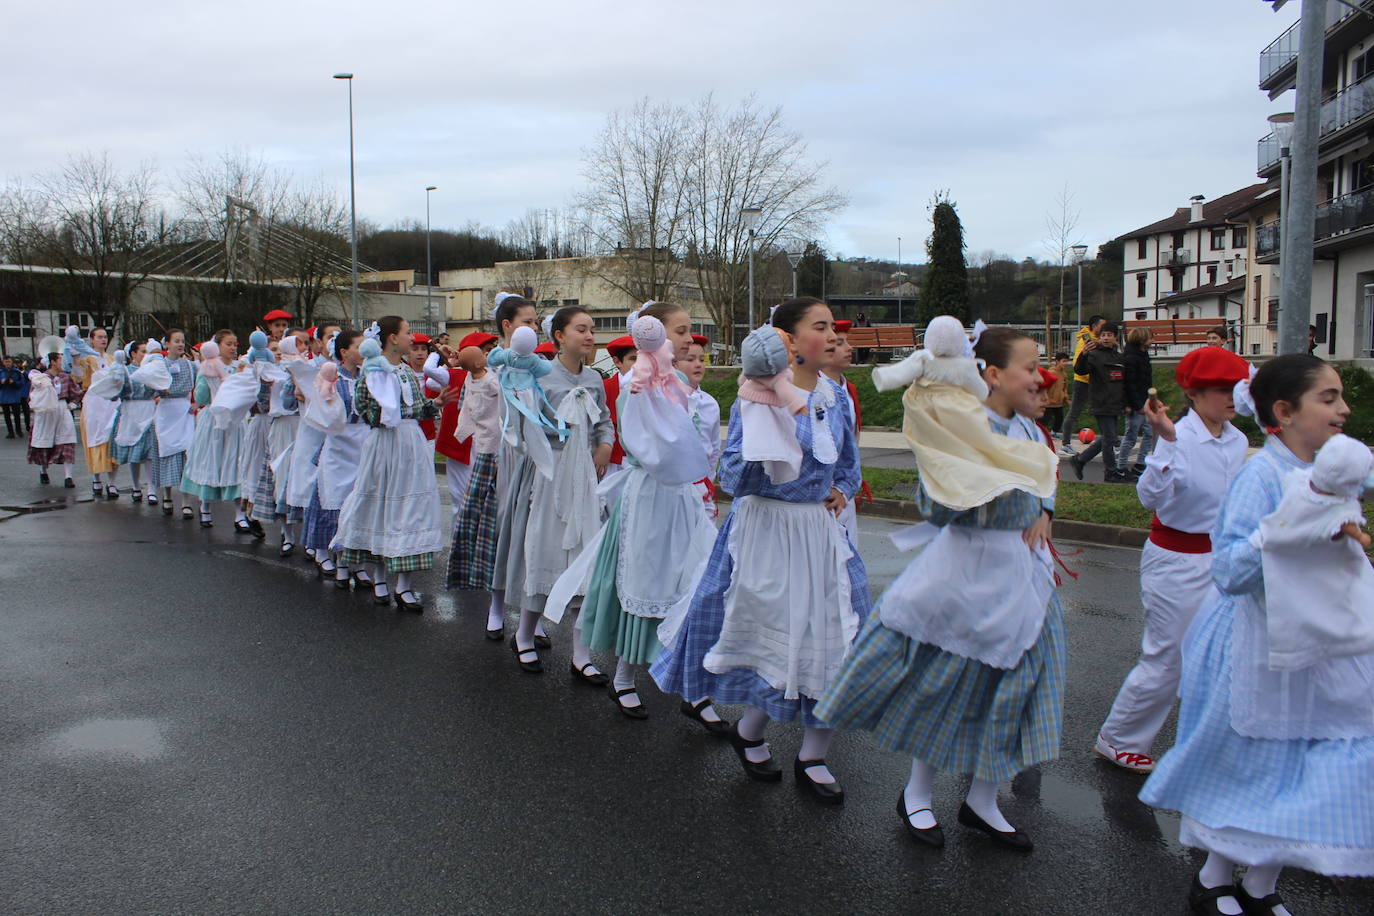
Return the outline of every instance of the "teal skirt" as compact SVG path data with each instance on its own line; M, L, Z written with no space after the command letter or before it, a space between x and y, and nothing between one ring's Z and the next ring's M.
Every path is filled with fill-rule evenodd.
M658 655L662 648L657 636L660 619L635 616L624 611L618 598L617 585L620 521L618 503L609 517L595 561L581 612L582 637L586 645L594 651L613 651L617 658L631 664L642 665L652 662Z

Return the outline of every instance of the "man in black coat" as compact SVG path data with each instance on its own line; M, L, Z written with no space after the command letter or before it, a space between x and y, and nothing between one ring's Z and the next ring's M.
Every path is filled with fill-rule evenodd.
M1127 479L1116 465L1116 449L1119 425L1125 402L1125 366L1122 356L1116 349L1118 329L1115 324L1105 323L1100 329L1096 340L1086 342L1074 365L1075 374L1088 376L1090 411L1096 420L1097 435L1088 448L1071 458L1070 462L1078 479L1083 479L1084 466L1100 452L1103 457L1105 482L1119 482Z

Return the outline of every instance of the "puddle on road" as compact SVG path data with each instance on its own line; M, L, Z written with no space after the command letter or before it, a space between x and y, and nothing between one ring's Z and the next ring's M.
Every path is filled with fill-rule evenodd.
M121 760L146 761L155 759L167 752L167 744L162 735L162 728L155 719L93 719L60 731L49 739L48 745L58 757L93 756Z
M0 511L14 513L11 518L19 516L53 511L65 509L74 504L64 499L48 499L21 506L11 505L0 506Z
M1044 807L1056 817L1075 825L1080 829L1105 830L1108 835L1120 835L1149 840L1174 853L1182 854L1186 851L1179 841L1179 822L1177 817L1146 805L1137 796L1140 783L1124 783L1119 780L1109 780L1104 791L1072 782L1055 773L1039 773L1039 783L1021 790L1013 783L1013 792L1019 796L1028 795L1039 798ZM1017 776L1018 783L1034 771L1028 771Z

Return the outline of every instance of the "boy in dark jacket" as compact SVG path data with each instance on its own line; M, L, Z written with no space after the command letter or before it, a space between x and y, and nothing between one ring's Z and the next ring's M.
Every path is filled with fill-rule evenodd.
M20 404L24 394L23 375L11 357L5 356L0 367L0 408L3 412L7 430L7 438L13 439L23 434L22 410Z
M1152 383L1152 366L1148 347L1152 332L1142 327L1135 327L1128 332L1123 355L1125 368L1124 403L1126 418L1126 431L1117 455L1117 464L1122 472L1137 477L1145 470L1145 458L1153 451L1153 432L1146 420L1144 409ZM1133 465L1131 461L1132 452L1138 440L1140 445L1139 458Z
M1069 460L1078 479L1083 479L1083 467L1101 451L1105 468L1104 477L1105 482L1119 482L1127 479L1116 466L1116 449L1119 422L1124 408L1125 363L1117 348L1117 325L1107 323L1099 330L1097 340L1085 344L1074 365L1074 373L1089 376L1089 405L1097 426L1097 436L1086 449Z

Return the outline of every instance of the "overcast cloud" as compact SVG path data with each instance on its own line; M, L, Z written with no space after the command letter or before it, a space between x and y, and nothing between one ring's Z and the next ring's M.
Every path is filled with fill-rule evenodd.
M1034 3L1000 0L806 3L765 0L655 4L581 2L421 3L278 2L100 4L85 2L9 4L0 45L7 89L0 126L0 176L23 179L80 151L105 151L121 166L153 159L164 173L174 173L191 153L210 157L229 147L258 151L306 181L321 175L347 193L346 89L331 73L354 71L359 214L383 225L424 216L424 185L434 184L434 226L503 225L529 208L565 206L581 181L579 159L609 111L643 96L689 102L712 90L725 103L754 92L762 103L779 105L852 205L829 224L828 247L845 254L892 258L901 235L905 260L922 261L930 195L947 188L959 206L970 248L1044 257L1045 215L1066 180L1082 212L1078 232L1092 245L1167 215L1194 193L1215 197L1255 181L1255 142L1287 100L1272 103L1256 88L1259 51L1296 19L1298 3L1275 15L1261 0L1182 0Z

